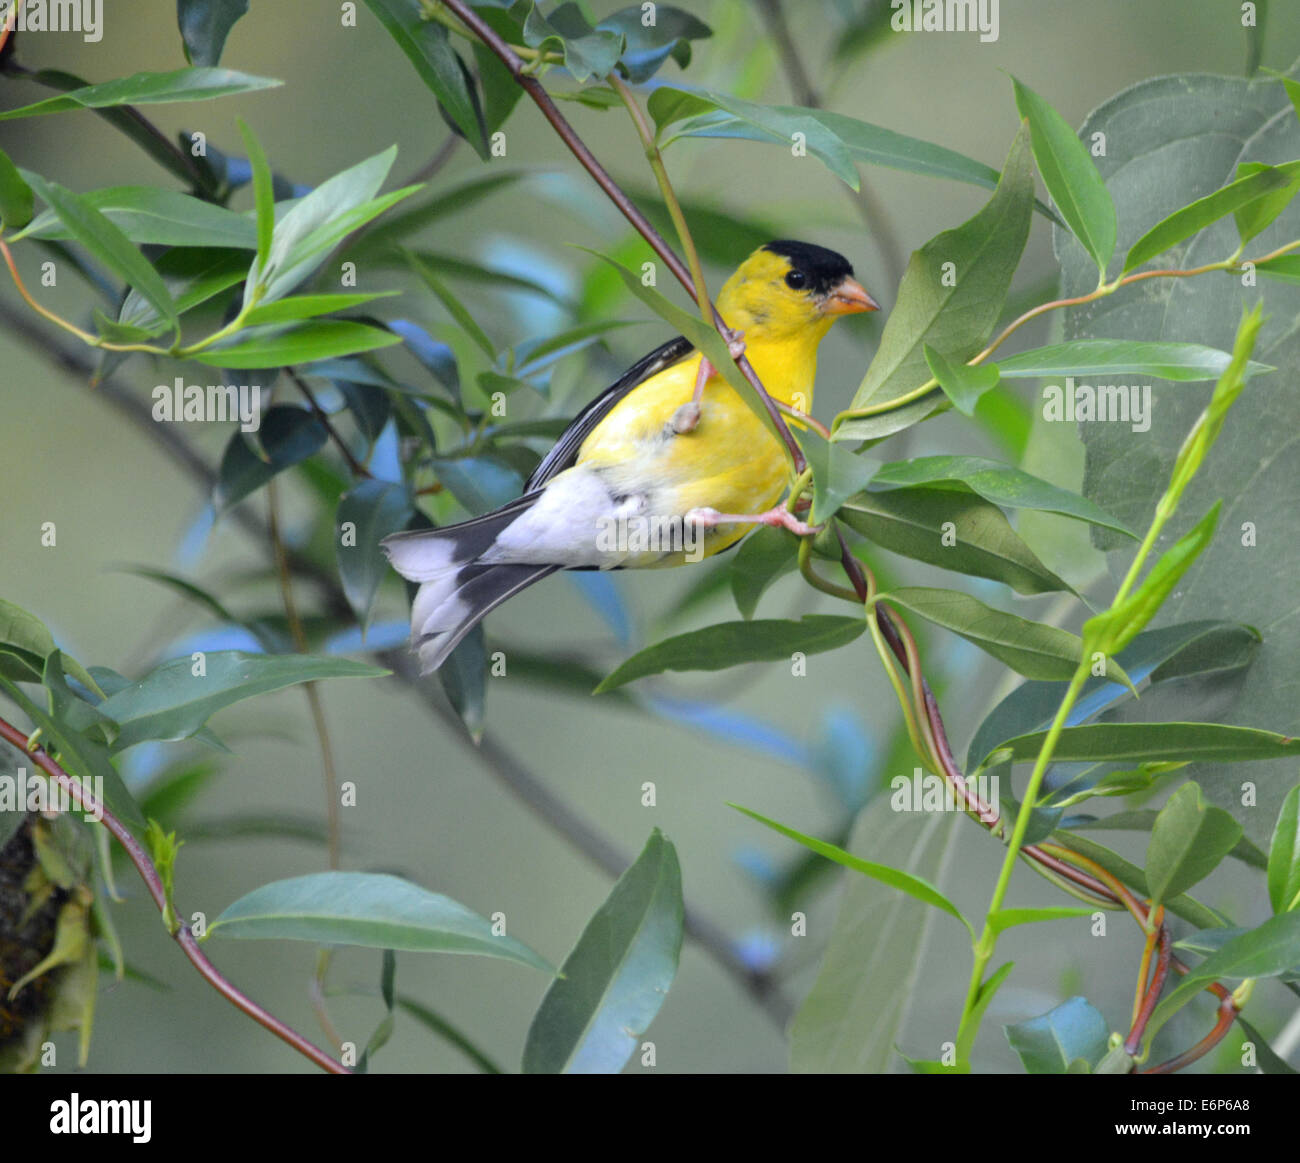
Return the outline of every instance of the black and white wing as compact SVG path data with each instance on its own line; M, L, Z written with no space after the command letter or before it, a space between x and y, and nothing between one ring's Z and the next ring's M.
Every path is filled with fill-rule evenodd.
M524 487L525 495L539 489L551 479L574 464L582 443L617 404L634 389L653 376L686 358L695 350L688 340L680 336L665 343L631 366L622 376L588 404L573 420L531 475Z

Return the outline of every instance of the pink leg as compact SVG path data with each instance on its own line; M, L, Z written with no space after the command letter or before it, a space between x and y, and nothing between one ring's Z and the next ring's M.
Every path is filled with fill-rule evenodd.
M692 510L686 514L685 520L705 528L726 524L759 524L767 526L785 528L798 536L809 536L820 532L823 527L810 525L800 520L784 506L778 506L762 514L750 515L725 514L711 508L701 508Z
M715 373L715 369L707 357L702 357L693 394L691 401L679 407L674 413L668 425L674 433L680 435L693 431L698 424L701 412L701 402L705 386L709 378ZM738 331L726 331L726 336L729 352L733 359L738 359L744 354L745 348L743 333Z

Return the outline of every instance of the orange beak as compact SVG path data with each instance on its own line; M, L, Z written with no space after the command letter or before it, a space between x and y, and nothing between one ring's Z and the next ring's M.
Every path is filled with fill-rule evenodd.
M860 283L851 277L846 277L823 303L821 309L823 313L834 316L874 311L879 310L879 306Z

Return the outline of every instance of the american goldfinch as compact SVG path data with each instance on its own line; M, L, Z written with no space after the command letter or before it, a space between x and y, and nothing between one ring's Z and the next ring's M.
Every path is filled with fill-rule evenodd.
M425 674L437 669L461 640L492 608L558 569L662 567L711 556L735 544L758 523L799 525L788 511L776 508L788 486L787 462L782 446L728 382L681 336L641 359L575 418L526 483L523 495L493 512L454 526L392 535L380 543L398 574L420 584L412 609L412 640ZM752 253L724 285L716 301L735 357L743 350L771 397L799 411L810 411L818 345L837 316L878 309L844 257L821 246L785 240L770 242Z

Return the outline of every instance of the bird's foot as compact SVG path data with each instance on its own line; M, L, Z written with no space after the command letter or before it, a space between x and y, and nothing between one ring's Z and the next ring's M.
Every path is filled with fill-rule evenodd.
M727 344L729 353L733 360L738 360L745 354L746 345L743 331L722 327L721 333Z
M747 515L725 514L711 508L693 509L686 514L685 520L704 528L710 528L725 524L758 524L786 529L800 537L811 536L820 532L824 526L810 525L800 520L788 509L782 505L760 514Z
M682 405L674 412L669 422L669 428L674 434L679 435L685 434L693 430L698 425L701 413L701 404L694 399Z
M710 360L702 356L691 401L678 408L670 419L668 427L673 434L682 435L693 431L698 425L701 414L701 403L705 386L710 377L714 375L716 370ZM746 348L743 332L724 328L722 333L727 343L729 353L734 361L744 356Z

